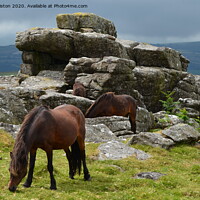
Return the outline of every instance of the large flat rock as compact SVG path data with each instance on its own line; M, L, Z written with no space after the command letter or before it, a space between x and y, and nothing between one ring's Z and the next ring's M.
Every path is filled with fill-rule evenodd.
M56 19L58 28L63 29L70 29L75 31L84 32L94 32L112 35L112 36L117 37L117 33L114 25L113 22L110 21L102 17L96 15L92 13L75 13L71 14L61 14L57 15Z
M151 67L149 66L161 67L178 70L179 71L186 71L187 69L186 67L189 62L188 60L181 56L180 52L177 51L173 49L165 47L158 47L148 44L144 43L140 43L140 44L133 48L133 54L136 62L138 66L144 66Z
M99 151L99 160L118 160L129 157L130 156L134 156L139 160L145 160L151 157L150 155L140 150L138 150L134 148L130 147L123 143L113 140L106 143L102 144L98 147Z
M161 135L157 133L146 132L142 132L138 134L133 136L130 140L129 142L130 146L132 144L137 144L148 145L154 147L158 147L166 149L169 149L175 145L175 142L171 139L166 138Z
M188 143L197 142L200 138L200 132L199 132L194 128L191 126L187 124L183 124L179 123L164 130L161 132L169 138L171 138L174 142L179 143Z
M78 107L84 114L86 111L90 106L93 102L93 101L83 97L71 95L71 94L60 93L53 91L47 91L45 95L40 96L39 100L40 104L43 104L49 106L51 108L53 108L60 105L65 104L71 104Z
M91 125L86 123L86 139L84 139L88 142L100 143L107 142L113 140L117 140L117 138L113 132L104 124L99 124Z
M21 82L20 87L23 87L25 89L27 88L35 90L54 90L59 92L63 92L66 91L67 85L64 81L60 80L53 79L49 77L39 76L31 76L25 79L25 80Z

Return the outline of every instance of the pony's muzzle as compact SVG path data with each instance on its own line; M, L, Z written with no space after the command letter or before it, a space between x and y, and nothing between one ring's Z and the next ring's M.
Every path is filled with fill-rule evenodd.
M14 192L16 191L17 187L15 186L11 186L13 187L9 187L9 191Z
M12 184L11 180L8 184L8 187L9 191L14 192L16 191L17 187L18 186L12 185Z

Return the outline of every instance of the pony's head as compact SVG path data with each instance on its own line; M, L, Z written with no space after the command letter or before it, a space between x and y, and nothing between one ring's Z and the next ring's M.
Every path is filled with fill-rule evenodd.
M14 156L12 152L10 152L10 154L11 160L9 169L10 175L10 180L8 184L8 189L13 192L16 191L17 187L23 178L26 176L27 172L27 155L25 155L20 158L16 159Z

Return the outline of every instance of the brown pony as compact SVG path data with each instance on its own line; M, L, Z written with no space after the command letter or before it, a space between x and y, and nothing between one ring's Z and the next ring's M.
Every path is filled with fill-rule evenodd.
M75 84L74 82L73 89L73 93L72 94L76 96L86 97L86 92L85 88L82 83L76 82Z
M111 116L115 115L120 116L129 117L129 120L131 125L131 129L135 134L136 132L136 107L137 109L136 101L134 98L128 95L116 95L112 92L107 92L99 97L89 108L86 112L85 117L90 118L105 116Z
M72 180L76 172L78 169L79 175L81 170L81 163L83 164L84 176L85 181L90 179L90 175L86 165L85 154L85 119L83 114L77 107L70 105L62 105L50 110L47 106L40 106L35 108L28 113L23 121L22 126L17 136L14 146L13 150L10 154L11 156L10 169L9 167L10 175L10 180L8 186L9 190L14 192L21 181L25 176L27 172L28 160L28 153L30 153L30 159L28 176L24 185L26 187L30 187L32 182L33 173L35 162L37 149L39 148L43 149L46 153L48 161L48 165L47 167L50 174L50 189L56 189L56 181L53 174L53 167L52 162L53 154L52 150L62 149L66 152L66 156L69 162L69 176ZM69 147L71 146L71 152Z

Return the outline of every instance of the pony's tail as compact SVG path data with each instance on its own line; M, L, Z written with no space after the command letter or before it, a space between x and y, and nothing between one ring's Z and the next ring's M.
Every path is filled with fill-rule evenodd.
M77 171L80 176L81 172L81 154L78 142L77 143L77 139L74 143L74 144L71 145L72 161L74 174L76 174Z

